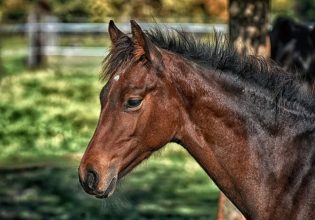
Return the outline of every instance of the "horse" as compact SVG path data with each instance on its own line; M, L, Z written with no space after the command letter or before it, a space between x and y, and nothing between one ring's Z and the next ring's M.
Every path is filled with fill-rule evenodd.
M300 24L295 22L289 18L279 16L274 22L273 27L270 33L271 51L271 58L276 61L279 65L283 66L286 70L293 71L297 71L297 74L300 74L300 78L310 84L313 84L315 80L315 27L312 28L306 25Z
M101 110L97 127L82 158L78 171L80 183L86 192L99 198L104 198L113 195L117 182L153 153L170 142L179 143L195 159L226 196L231 200L247 219L265 220L270 219L284 220L293 219L315 219L315 96L290 74L271 61L247 55L239 55L228 42L223 43L220 37L216 37L214 42L200 42L193 35L172 30L163 30L157 27L145 31L132 19L131 24L131 34L125 34L116 27L113 21L109 22L108 31L113 46L104 61L102 77L108 80L100 93Z

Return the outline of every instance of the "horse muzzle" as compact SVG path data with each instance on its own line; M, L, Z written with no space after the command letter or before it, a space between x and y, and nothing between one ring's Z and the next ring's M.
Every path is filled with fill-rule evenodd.
M99 174L95 171L91 169L87 171L85 175L79 172L79 180L82 186L86 193L93 195L97 198L106 198L110 196L114 193L117 183L118 178L117 175L109 175L104 179L101 178Z

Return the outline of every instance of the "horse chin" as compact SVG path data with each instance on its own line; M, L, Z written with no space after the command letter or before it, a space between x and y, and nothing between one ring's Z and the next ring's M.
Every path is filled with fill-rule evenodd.
M110 197L114 192L116 188L118 178L117 177L116 175L111 181L105 191L96 193L95 196L97 198L101 199Z

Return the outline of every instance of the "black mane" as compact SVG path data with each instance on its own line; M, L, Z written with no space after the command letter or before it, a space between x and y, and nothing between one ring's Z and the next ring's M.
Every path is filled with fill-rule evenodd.
M210 69L219 70L228 74L232 74L244 82L249 86L266 89L272 94L276 94L274 98L276 102L280 98L286 102L291 103L296 107L296 102L303 109L312 114L315 113L315 103L314 94L310 91L306 89L302 89L303 84L297 78L295 74L287 73L283 69L272 62L261 57L247 56L238 54L232 45L228 43L222 35L215 34L213 38L206 43L196 39L192 34L182 32L175 30L167 30L163 31L159 28L154 28L145 32L146 36L158 47L178 54L206 68ZM104 62L102 77L103 79L112 77L118 68L128 62L134 61L132 40L126 36L120 39L112 47Z

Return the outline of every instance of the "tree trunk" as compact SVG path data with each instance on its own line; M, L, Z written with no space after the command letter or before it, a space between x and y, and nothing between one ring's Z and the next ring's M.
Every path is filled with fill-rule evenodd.
M230 0L229 5L229 36L231 41L235 46L240 53L244 54L261 55L269 58L270 51L269 30L269 18L270 0Z
M270 56L269 24L269 18L270 0L229 0L229 38L234 45L240 54L245 54L258 55L266 57ZM232 203L227 199L223 193L221 193L220 197L217 220L241 220L245 219L242 215Z
M31 68L37 68L42 67L46 65L47 57L45 56L44 49L48 34L42 30L41 23L44 23L49 15L51 11L50 5L49 5L47 0L38 0L35 4L31 11L29 12L28 19L28 26L29 24L28 31L29 46L28 59L28 67Z
M41 67L45 65L46 59L43 52L43 42L44 38L42 32L40 24L41 20L41 14L37 12L39 11L37 10L33 10L29 13L28 20L29 27L28 30L29 49L28 60L28 67L34 69L32 68L36 68Z

